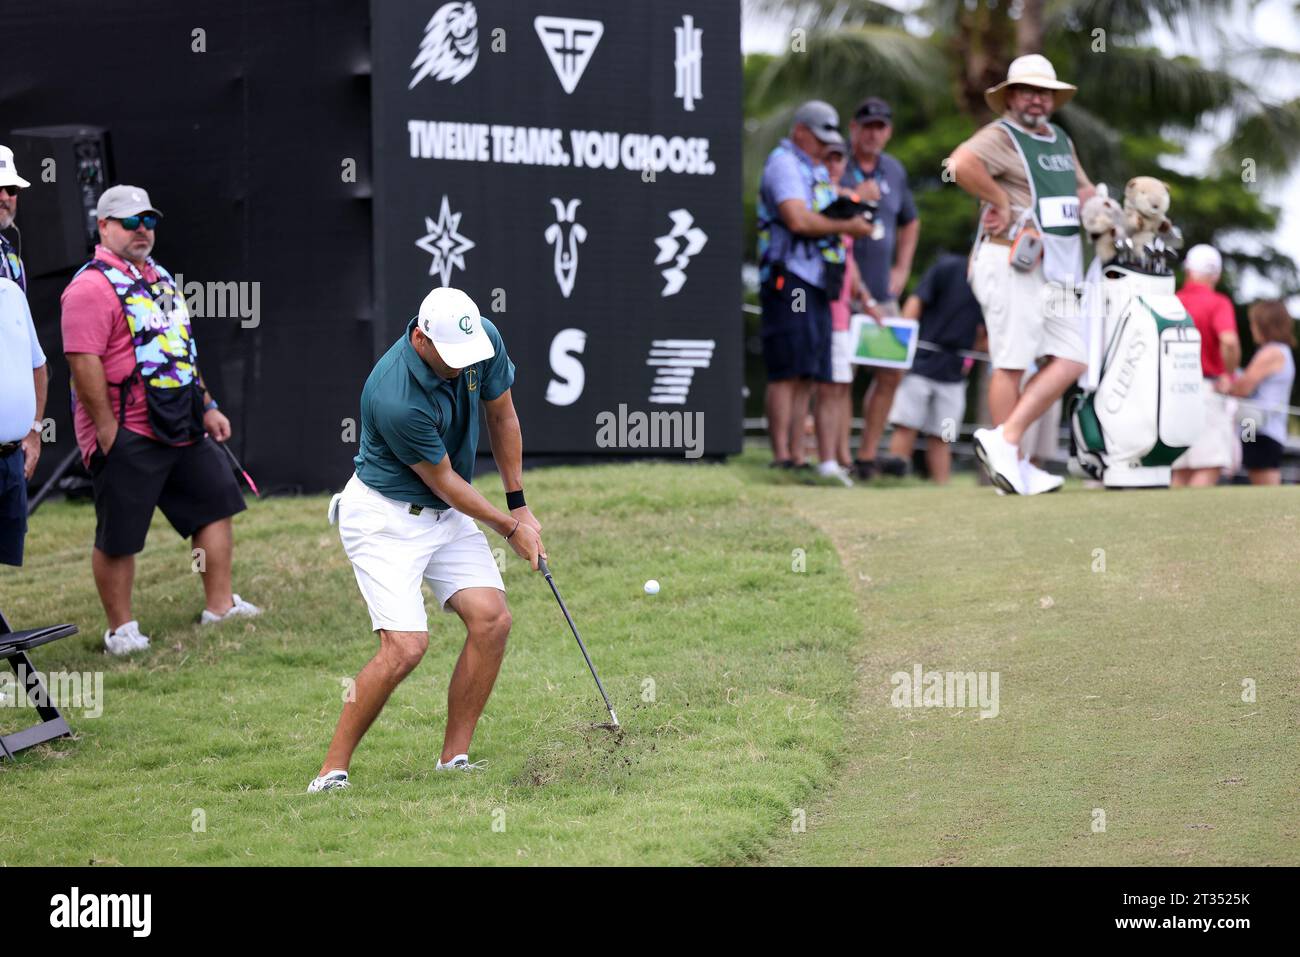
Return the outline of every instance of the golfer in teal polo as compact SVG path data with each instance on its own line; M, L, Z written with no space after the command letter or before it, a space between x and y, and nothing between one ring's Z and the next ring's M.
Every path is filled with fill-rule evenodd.
M351 754L398 684L417 666L428 645L428 625L421 585L426 581L444 611L454 611L466 625L467 637L449 684L447 728L436 770L473 770L485 764L468 760L471 738L500 668L511 623L503 582L486 537L474 520L501 536L536 570L543 551L540 526L525 503L522 488L522 435L510 393L515 371L499 332L463 291L442 287L432 290L404 333L375 365L361 393L361 448L355 459L356 473L329 507L381 643L378 652L356 677L354 693L348 697L321 770L307 790L314 792L347 787ZM492 451L506 491L508 514L497 509L470 484L477 449L480 402L484 409Z

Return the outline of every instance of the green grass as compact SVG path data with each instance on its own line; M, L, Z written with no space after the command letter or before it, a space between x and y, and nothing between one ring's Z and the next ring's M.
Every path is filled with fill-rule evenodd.
M1300 526L1300 491L1238 487L1164 492L1092 492L1072 485L1058 495L1004 500L980 488L895 488L846 513L843 503L814 488L793 493L797 508L830 534L858 591L867 636L857 663L860 686L850 725L850 745L837 783L807 810L807 831L787 829L771 860L787 864L996 865L1203 865L1300 863L1297 721L1300 689L1296 620L1300 613L1296 544ZM982 720L974 710L894 708L890 676L918 664L927 670L1000 672L1000 714ZM1256 682L1256 701L1241 700L1246 677ZM1094 808L1105 812L1105 832L1093 832Z
M104 715L68 714L77 736L0 764L0 864L549 864L1140 864L1300 863L1296 773L1300 683L1296 638L1300 491L1228 488L1172 493L1098 493L1071 486L1054 497L1002 499L964 479L943 490L904 480L850 489L805 486L750 454L726 466L663 464L532 471L529 486L558 581L628 731L620 743L590 726L604 715L596 690L545 583L511 555L505 573L515 624L502 676L477 734L473 757L490 761L483 775L435 775L448 675L464 635L457 619L434 612L430 653L395 695L357 753L350 792L305 795L335 725L343 686L375 649L364 607L321 497L258 502L237 519L236 589L268 610L258 621L200 630L201 591L184 545L159 517L137 571L136 610L155 648L131 661L102 655L102 616L89 574L90 507L47 504L34 521L25 569L0 568L0 605L16 627L72 620L84 633L36 652L42 669L104 671ZM1000 715L890 707L891 673L925 669L1000 672ZM0 729L29 722L31 712L0 709ZM1256 679L1257 701L1241 701L1242 678ZM1093 808L1106 811L1106 832L1093 833ZM653 576L664 590L652 599L640 587ZM792 832L796 811L806 812L807 832Z
M135 609L155 647L136 661L102 655L103 620L88 569L94 515L87 505L47 504L33 522L25 568L0 570L0 605L16 627L73 620L83 633L35 652L42 670L106 671L103 716L67 715L78 737L25 753L16 763L0 763L0 864L241 864L388 863L660 864L737 862L759 855L817 783L827 781L844 741L840 716L853 698L852 654L860 639L854 599L827 539L792 512L781 491L751 481L736 467L654 464L530 472L530 500L543 523L552 570L628 731L620 743L589 725L607 719L585 664L544 581L510 553L505 576L515 623L503 671L475 739L473 758L490 762L485 775L435 775L431 767L441 745L447 680L464 636L458 619L432 611L431 650L367 735L352 764L354 788L342 793L306 795L341 709L342 679L355 674L376 648L363 603L321 497L258 502L236 520L236 590L268 611L254 622L202 629L194 623L203 602L187 549L159 515L138 566ZM791 590L791 550L805 548L810 569ZM11 730L31 720L32 712L0 709L0 725ZM652 599L641 592L646 579L659 578L663 591ZM196 808L206 817L206 832L192 829Z

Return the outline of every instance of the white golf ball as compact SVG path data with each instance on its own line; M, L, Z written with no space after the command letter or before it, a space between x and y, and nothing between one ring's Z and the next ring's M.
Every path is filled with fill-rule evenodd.
M644 590L647 595L654 595L658 594L660 587L658 580L651 579L646 582L644 586Z

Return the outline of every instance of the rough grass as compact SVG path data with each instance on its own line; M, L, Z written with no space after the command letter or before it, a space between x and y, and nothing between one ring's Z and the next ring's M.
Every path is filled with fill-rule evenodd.
M553 572L627 729L620 742L590 725L607 718L584 662L545 583L510 553L505 575L515 623L504 669L477 735L472 757L490 762L485 775L435 775L432 767L442 740L447 680L464 635L457 618L434 611L429 655L393 698L355 756L351 791L307 796L341 706L342 680L356 673L376 647L362 601L321 497L268 500L236 518L236 590L268 611L257 621L202 629L195 622L203 602L187 549L159 515L138 566L135 611L155 647L136 660L111 659L102 653L103 618L89 573L90 506L60 503L44 506L33 521L26 568L0 570L0 605L16 627L72 620L83 633L35 652L40 669L104 672L103 716L67 715L77 735L0 764L0 864L383 864L464 863L663 864L736 862L759 855L817 783L826 783L843 744L842 714L853 696L852 652L862 640L852 593L828 541L792 512L781 491L752 481L735 466L644 464L530 472L529 497L542 521ZM30 721L33 712L0 707L0 727L11 730ZM790 575L793 548L807 551L808 573ZM663 584L658 597L644 596L641 584L652 576Z

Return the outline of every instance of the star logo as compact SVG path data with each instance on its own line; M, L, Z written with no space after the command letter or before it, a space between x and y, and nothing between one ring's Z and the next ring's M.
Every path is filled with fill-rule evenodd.
M424 220L427 233L414 243L432 256L428 275L440 275L441 286L448 286L453 269L466 270L464 254L475 247L475 243L459 233L459 226L463 213L451 213L448 197L444 194L437 220L426 216Z

